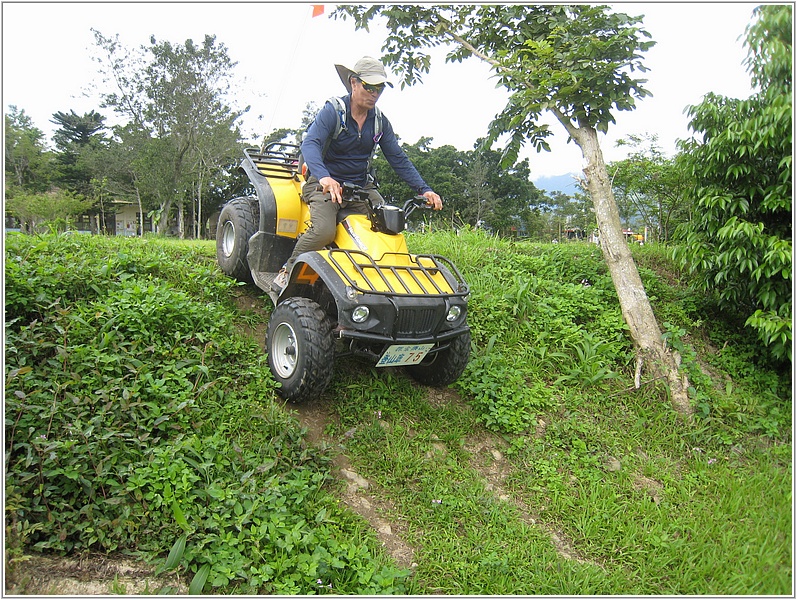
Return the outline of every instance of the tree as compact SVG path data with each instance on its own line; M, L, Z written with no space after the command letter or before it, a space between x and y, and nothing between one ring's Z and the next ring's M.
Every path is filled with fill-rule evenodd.
M13 197L16 193L31 192L43 192L47 190L50 184L50 166L51 156L45 145L43 132L34 126L32 120L21 110L14 106L10 106L8 113L4 115L5 135L5 169L6 185L5 194L6 198Z
M497 230L508 232L523 228L530 219L530 206L538 201L542 194L530 181L530 171L527 159L507 168L500 168L500 152L484 149L478 139L473 151L461 151L450 145L433 148L431 138L423 137L413 145L402 144L402 148L430 186L444 199L444 210L437 214L423 213L423 218L433 223L449 220L459 225L467 224L475 228L480 221ZM382 196L390 203L401 204L415 193L395 173L384 158L378 154L374 164Z
M748 99L740 100L709 94L700 105L689 107L690 127L695 133L684 145L683 166L696 181L692 192L695 199L693 219L678 230L680 244L674 253L681 265L693 275L699 290L716 292L723 306L731 311L741 310L746 318L746 325L754 329L776 358L791 361L792 319L792 49L792 7L788 5L762 5L755 10L756 20L747 28L748 68L753 84L759 91Z
M449 145L436 148L432 147L433 138L423 137L413 144L401 143L402 148L424 179L444 200L444 210L439 214L421 213L424 219L441 222L446 219L450 219L461 209L464 186L464 153ZM380 193L389 203L400 205L416 193L397 176L384 157L378 151L373 162Z
M611 12L607 6L587 5L492 5L430 6L339 6L332 16L353 17L357 28L365 28L377 14L386 18L389 34L383 46L384 59L403 76L402 86L416 83L430 67L430 58L424 49L442 44L455 44L446 59L457 62L474 55L492 66L500 83L511 92L505 109L491 122L487 140L489 144L508 134L503 164L514 163L523 144L529 143L539 151L549 149L546 139L552 133L540 120L542 113L551 113L580 148L588 166L584 168L585 186L592 198L604 256L620 301L621 309L637 351L636 385L640 384L643 367L651 368L654 375L666 377L674 407L689 417L692 413L686 377L680 371L680 356L666 346L620 226L619 215L597 135L615 122L613 111L633 110L636 100L650 94L633 72L645 72L640 55L654 44L648 33L636 25L641 18Z
M107 141L101 132L105 129L105 117L94 111L79 115L72 110L68 113L60 112L54 113L51 122L60 126L54 133L53 138L56 148L56 172L53 178L56 184L84 195L88 195L90 191L90 183L93 176L91 169L91 161L86 159L86 154L94 150L102 149Z
M123 126L126 144L134 144L130 158L138 193L146 191L145 205L155 201L158 205L152 212L157 217L157 230L164 233L173 207L177 209L178 230L182 238L185 233L185 207L189 204L197 222L201 222L203 192L217 172L226 168L240 152L238 120L245 110L234 110L226 103L231 89L232 71L236 64L229 57L226 46L216 43L215 36L206 36L200 45L188 39L183 45L157 41L152 36L149 47L141 46L137 54L122 47L117 37L109 38L94 30L96 44L104 55L98 59L107 82L112 82L117 91L103 93L103 106L110 107L129 121ZM146 170L156 168L155 177Z
M618 145L629 145L633 150L626 159L612 163L608 166L618 206L627 205L628 211L641 216L646 227L661 241L669 240L676 225L689 219L690 205L687 201L687 191L691 181L686 172L675 159L665 157L657 143L656 136L640 136L632 135L619 141Z
M81 196L69 192L55 189L44 193L22 193L6 201L6 209L8 213L18 218L23 224L23 229L32 234L39 225L47 225L61 231L65 230L71 222L72 217L83 213L91 207L92 202L86 200Z
M73 145L82 146L88 145L98 133L105 129L105 117L93 110L81 116L71 110L69 114L60 111L53 114L52 123L61 126L54 134L53 139L57 149L64 151L69 150Z

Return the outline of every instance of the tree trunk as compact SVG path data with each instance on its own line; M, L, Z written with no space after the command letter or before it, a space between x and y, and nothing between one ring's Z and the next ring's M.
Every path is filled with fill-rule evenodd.
M140 191L136 185L135 190L138 203L140 224L140 230L139 237L143 237L144 233L144 217L143 206L141 198Z
M167 232L168 228L169 221L169 217L171 210L171 199L168 199L162 203L160 208L160 212L157 218L157 234L163 235Z
M179 239L185 239L185 224L184 205L184 201L179 201L177 206L178 210L178 214L177 218L178 222L178 233Z
M672 406L689 419L694 412L687 394L689 383L686 375L679 372L681 359L678 353L667 348L627 243L622 233L618 209L614 198L607 170L599 144L596 129L587 127L572 128L573 138L581 149L587 165L584 169L588 190L593 201L600 237L600 246L608 267L620 302L622 313L637 351L637 388L643 365L647 364L655 376L665 378L669 386Z
M195 220L195 232L194 239L201 239L202 227L202 184L203 180L202 175L202 171L200 168L197 187L197 208Z

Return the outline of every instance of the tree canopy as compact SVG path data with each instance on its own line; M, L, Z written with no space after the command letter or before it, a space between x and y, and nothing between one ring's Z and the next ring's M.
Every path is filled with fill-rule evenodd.
M47 150L43 132L35 126L24 110L14 106L9 106L9 112L4 115L4 131L5 175L6 179L5 194L6 199L24 191L39 192L46 191L50 184L51 156Z
M226 46L217 42L215 37L207 34L200 45L188 39L182 45L150 38L150 46L141 46L136 53L121 46L117 37L109 38L94 30L95 39L102 56L97 58L107 82L112 82L116 89L103 94L103 105L112 108L126 123L115 128L116 140L127 148L128 164L118 163L110 175L113 180L119 179L119 189L132 188L138 201L157 218L158 230L163 231L173 206L177 206L179 230L183 235L184 208L189 206L198 225L202 220L203 196L219 173L233 166L240 153L238 120L244 110L231 108L230 90L235 63L230 59Z

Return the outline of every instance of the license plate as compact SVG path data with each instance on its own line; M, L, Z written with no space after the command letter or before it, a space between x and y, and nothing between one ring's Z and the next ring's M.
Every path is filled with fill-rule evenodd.
M419 364L434 344L425 344L391 345L384 353L376 365L376 367L400 366Z

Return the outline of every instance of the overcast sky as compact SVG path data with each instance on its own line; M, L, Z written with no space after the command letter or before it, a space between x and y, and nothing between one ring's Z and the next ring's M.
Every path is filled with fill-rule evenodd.
M298 126L307 101L321 103L331 95L346 93L334 69L335 62L351 66L363 55L380 56L385 31L376 25L369 32L355 31L352 22L327 18L335 5L326 5L326 15L311 18L311 3L196 3L6 2L2 3L3 106L15 105L33 119L34 125L50 136L54 126L49 122L54 112L75 110L79 115L95 109L109 117L109 109L100 109L96 94L85 97L84 92L98 80L97 66L90 58L97 53L91 27L110 38L118 33L121 43L132 48L149 43L150 36L180 44L189 38L198 42L211 33L227 47L232 60L238 62L234 75L238 89L237 106L253 106L244 125L254 144L271 129ZM751 94L750 81L743 65L746 53L742 40L756 3L720 2L609 3L618 12L644 16L644 25L657 43L645 56L649 89L654 95L639 102L636 111L615 113L617 123L601 143L607 161L623 159L626 151L616 148L614 141L629 134L656 133L665 152L675 153L675 140L689 136L684 107L698 103L707 91L743 99ZM487 65L473 58L459 64L445 64L442 50L433 57L431 72L420 85L402 90L398 85L384 93L379 104L404 142L413 143L423 136L433 138L433 147L449 144L463 150L471 149L477 138L485 136L489 122L503 108L508 94L496 88ZM552 152L539 154L529 148L521 155L530 157L532 180L579 171L584 167L579 149L570 143L560 124L552 122Z

